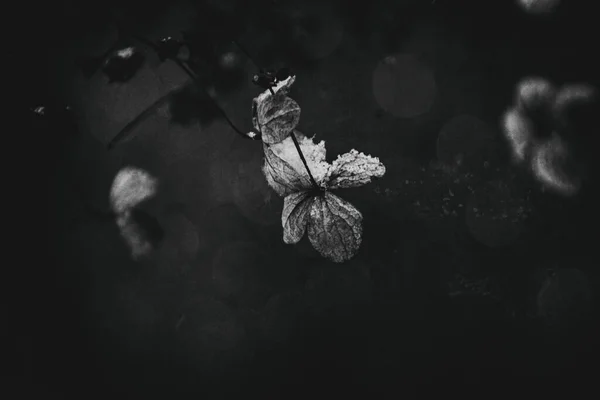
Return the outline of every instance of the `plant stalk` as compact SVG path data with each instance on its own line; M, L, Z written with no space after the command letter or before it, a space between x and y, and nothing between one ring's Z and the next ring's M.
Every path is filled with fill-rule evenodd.
M173 95L179 93L185 89L183 87L182 89L171 92L160 98L138 115L131 121L111 140L107 146L109 150L115 147L115 145L124 139L128 133L147 117L155 112L160 107L169 101ZM245 139L257 140L261 137L258 135L254 138L247 135L234 125L225 112L209 94L208 94L204 88L202 89L208 97L212 100L216 108L236 133ZM196 75L180 60L172 59L193 81L198 86L200 86ZM156 51L158 46L146 39L129 32L128 35L138 41L147 45ZM123 33L123 28L118 30Z
M245 133L235 126L233 122L229 118L225 112L218 104L215 99L210 96L202 86L202 89L206 95L212 100L216 108L220 113L224 119L225 119L235 132L245 139L256 140L250 137ZM183 61L176 59L172 60L195 82L196 82L197 86L201 86L198 81L196 75L192 71Z
M313 176L309 168L305 158L298 142L294 132L292 132L291 137L293 141L299 155L306 169L314 188L316 189L320 189L320 188Z

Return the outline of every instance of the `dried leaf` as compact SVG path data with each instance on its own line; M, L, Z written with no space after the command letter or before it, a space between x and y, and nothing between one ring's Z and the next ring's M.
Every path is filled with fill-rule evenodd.
M253 101L258 104L263 103L266 99L270 97L274 94L281 94L286 95L290 90L292 85L295 81L296 77L293 75L279 82L269 90L268 89L264 91L257 97ZM270 93L272 89L273 93Z
M252 108L252 120L254 128L262 134L262 140L266 143L272 144L280 142L288 136L298 124L300 116L300 106L293 100L286 96L295 80L295 76L291 76L280 82L270 90L266 90L257 97L253 99ZM273 91L274 95L270 92Z
M304 190L310 187L310 178L305 174L299 172L277 154L274 148L265 144L264 146L265 160L263 167L263 172L269 185L279 196L284 197L292 193Z
M299 242L304 235L310 213L310 209L314 199L313 195L307 191L303 191L290 194L284 199L284 203L282 215L282 225L284 230L283 239L286 244L294 244Z
M359 248L362 240L362 214L352 204L326 191L322 196L314 197L310 209L310 214L308 222L308 236L311 243L318 252L325 257L333 261L338 263L346 261L350 259L355 255Z
M299 123L300 115L300 106L292 99L282 94L277 94L268 98L263 102L258 104L256 108L257 116L256 121L258 125L254 127L261 132L263 142L271 144L280 142L289 136Z
M353 149L349 152L339 156L332 164L326 176L327 188L333 189L359 187L370 182L372 178L380 178L385 174L386 170L384 165L380 162L379 158L370 156Z
M299 155L291 137L288 138L279 143L270 145L264 143L265 162L263 170L268 183L275 191L278 195L283 197L297 191L310 189L312 187L311 182L305 167ZM318 183L321 184L330 166L325 160L326 152L324 140L317 144L315 144L312 139L306 137L296 130L295 132L298 142L313 176Z

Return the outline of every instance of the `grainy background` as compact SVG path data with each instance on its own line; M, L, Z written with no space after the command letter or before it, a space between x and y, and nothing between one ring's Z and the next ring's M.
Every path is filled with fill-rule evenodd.
M598 286L593 179L587 180L581 195L566 199L543 191L525 170L512 164L500 127L501 115L512 102L514 86L523 76L541 75L558 84L575 81L598 85L595 18L583 2L568 2L546 18L527 15L512 2L425 0L350 2L228 1L195 2L65 2L23 11L22 33L9 40L10 98L19 118L36 104L70 104L77 119L77 133L58 126L13 134L19 138L18 175L12 187L20 217L14 240L24 248L15 264L24 285L11 301L16 317L18 368L26 388L81 398L128 393L139 397L185 398L197 393L220 399L245 394L278 399L300 396L411 394L420 387L450 383L468 387L530 383L553 376L564 382L586 383L586 363L596 358L592 295ZM298 77L290 95L303 107L299 129L327 143L329 161L352 148L379 157L388 169L384 178L364 187L338 193L364 213L364 241L356 258L339 266L322 259L305 239L295 247L282 244L281 201L267 186L260 172L261 144L242 140L195 95L183 96L140 123L130 140L109 152L104 146L124 125L160 96L187 83L189 78L173 64L160 60L145 46L146 63L129 83L109 85L101 72L86 80L75 66L79 57L103 54L115 38L110 16L117 13L135 33L153 40L199 26L233 67L216 67L203 59L206 85L233 122L244 131L251 129L251 101L260 91L249 82L257 68L278 63L290 64ZM126 164L144 168L160 180L159 194L142 208L160 223L165 234L154 254L134 263L108 211L108 190L117 171ZM585 142L597 128L590 123L580 139ZM312 24L300 25L298 15L312 15ZM249 60L233 39L253 57Z

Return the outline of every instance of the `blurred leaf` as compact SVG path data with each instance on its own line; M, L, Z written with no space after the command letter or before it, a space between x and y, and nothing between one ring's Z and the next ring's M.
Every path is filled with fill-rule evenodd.
M160 224L156 217L143 210L140 208L134 208L131 212L130 216L131 220L139 227L142 234L147 242L154 248L156 248L160 242L165 238L165 230Z
M110 83L117 82L127 82L135 75L142 65L145 59L144 55L139 51L133 47L126 47L115 52L107 59L103 66L103 71L108 78Z
M573 195L578 193L588 169L587 165L593 157L589 139L589 127L593 124L598 107L596 89L588 84L568 84L558 88L544 78L536 77L527 77L517 84L514 106L505 114L503 121L504 132L511 147L513 157L520 162L527 161L533 176L547 188L564 195Z
M110 198L111 208L117 213L123 213L129 211L143 201L153 196L156 192L158 183L157 180L145 171L137 168L129 167L121 169L114 179L110 193Z

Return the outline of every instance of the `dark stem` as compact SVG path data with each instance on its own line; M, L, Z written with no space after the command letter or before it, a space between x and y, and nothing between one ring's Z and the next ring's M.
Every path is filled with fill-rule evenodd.
M207 97L208 97L212 100L216 108L220 113L225 120L229 123L233 130L245 139L255 140L247 135L247 134L238 129L229 118L225 112L218 104L215 99L211 97L201 85L200 85L196 76L190 68L182 61L178 59L172 60L195 82L197 83L197 86L201 87Z
M298 142L294 132L292 132L291 136L297 151L303 163L313 185L315 189L320 189L320 188L313 176L309 168L303 153ZM260 67L249 53L237 40L231 41L245 54L248 59L250 59L257 69L260 69ZM271 87L268 88L273 97L275 93Z
M165 104L176 94L181 92L186 88L181 88L181 89L170 92L165 95L157 100L143 111L139 114L131 121L111 140L107 146L109 150L113 148L120 142L125 139L128 133L132 130L141 122L147 117L155 113L158 108Z
M168 102L172 96L186 89L182 88L171 92L160 98L138 115L131 121L111 140L107 146L109 150L113 148L126 137L128 133L147 117L155 113L157 109ZM256 140L260 138L259 134L255 139L249 136L236 127L228 117L225 112L207 92L203 89L205 93L212 101L216 108L233 129L237 133L245 139ZM181 60L176 59L172 60L190 77L197 86L200 86L196 76ZM149 40L128 32L129 36L149 46L154 50L157 50L157 46ZM121 36L124 30L118 23L118 29Z
M293 141L299 155L307 171L313 185L315 189L319 189L320 188L316 181L315 180L309 168L305 158L301 149L298 142L294 132L292 132L291 137Z

